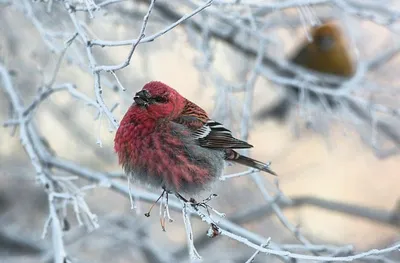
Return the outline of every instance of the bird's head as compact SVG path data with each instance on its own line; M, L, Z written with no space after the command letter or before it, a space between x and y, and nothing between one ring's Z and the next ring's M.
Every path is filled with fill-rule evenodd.
M327 52L332 51L343 45L343 34L340 29L338 25L331 21L318 26L317 26L312 29L313 41L318 49L323 52Z
M166 118L170 118L172 119L179 115L183 108L185 104L185 99L177 91L165 84L161 82L157 81L153 81L144 85L144 87L140 91L136 93L134 97L135 105L143 110L147 112L148 116L155 119Z

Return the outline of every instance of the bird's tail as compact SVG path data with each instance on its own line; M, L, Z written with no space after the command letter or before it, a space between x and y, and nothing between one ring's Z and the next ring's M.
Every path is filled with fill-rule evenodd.
M269 164L261 162L251 158L244 156L233 150L230 150L227 154L227 159L228 161L232 161L243 165L257 169L271 174L277 176L277 174L269 168Z
M271 118L281 122L285 121L289 114L290 109L292 105L289 99L284 97L277 102L273 105L269 107L267 107L263 109L258 113L256 118L260 120L263 120Z

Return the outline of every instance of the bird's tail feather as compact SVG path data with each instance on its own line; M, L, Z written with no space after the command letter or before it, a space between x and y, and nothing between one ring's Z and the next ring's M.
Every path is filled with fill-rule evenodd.
M289 99L285 97L283 98L282 98L277 102L271 106L263 109L258 113L256 118L259 120L263 120L268 119L270 118L281 122L285 121L288 116L292 105Z
M244 165L250 167L269 173L273 175L277 176L277 174L269 168L269 164L261 162L251 158L241 155L235 151L232 150L233 154L230 155L234 158L228 158L228 160Z

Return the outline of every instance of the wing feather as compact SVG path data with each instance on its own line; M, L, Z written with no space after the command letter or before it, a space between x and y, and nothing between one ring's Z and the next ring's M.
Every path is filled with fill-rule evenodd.
M195 104L187 100L184 108L179 117L172 121L185 126L191 130L194 137L202 147L212 148L227 149L232 149L249 148L253 147L253 146L244 141L238 139L233 136L231 131L225 127L220 123L212 120L208 117L206 112L201 108Z

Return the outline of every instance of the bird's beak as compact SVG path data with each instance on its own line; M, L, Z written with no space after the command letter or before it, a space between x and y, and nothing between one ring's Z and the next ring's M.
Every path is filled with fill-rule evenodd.
M149 100L151 97L150 93L146 90L142 90L138 92L137 92L134 97L134 100L137 105L147 107L149 104Z

